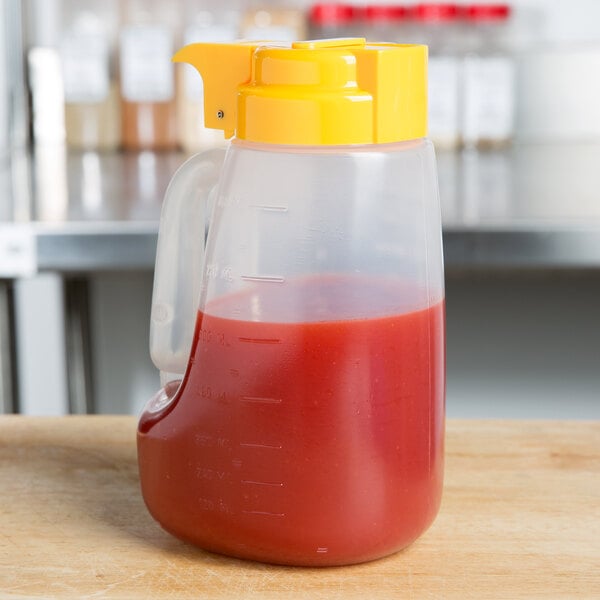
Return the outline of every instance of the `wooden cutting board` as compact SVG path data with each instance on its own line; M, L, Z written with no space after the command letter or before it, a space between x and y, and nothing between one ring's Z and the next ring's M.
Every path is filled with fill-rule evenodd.
M433 527L409 549L385 559L352 567L315 569L276 567L213 555L183 544L160 529L147 513L140 494L136 463L135 420L130 417L76 417L54 418L0 417L0 598L108 598L233 599L237 598L378 599L435 599L600 598L600 422L449 421L448 425L446 486L442 510Z

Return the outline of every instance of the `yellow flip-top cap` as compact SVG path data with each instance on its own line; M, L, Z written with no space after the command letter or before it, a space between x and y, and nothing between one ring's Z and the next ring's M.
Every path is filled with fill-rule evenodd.
M192 64L203 76L205 99L205 125L210 128L223 129L227 138L233 136L250 141L277 144L304 145L335 145L397 142L424 137L427 132L427 46L416 45L368 43L361 38L296 42L286 47L267 42L221 44L201 43L186 46L175 55L174 61Z

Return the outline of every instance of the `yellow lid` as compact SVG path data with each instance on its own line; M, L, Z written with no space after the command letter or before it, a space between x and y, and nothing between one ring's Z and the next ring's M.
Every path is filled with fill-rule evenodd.
M309 145L336 145L398 142L427 136L427 46L417 45L367 43L361 38L296 42L287 47L268 42L245 42L224 44L206 43L190 44L175 54L174 61L190 63L200 72L204 81L205 126L224 130L225 136L272 144Z

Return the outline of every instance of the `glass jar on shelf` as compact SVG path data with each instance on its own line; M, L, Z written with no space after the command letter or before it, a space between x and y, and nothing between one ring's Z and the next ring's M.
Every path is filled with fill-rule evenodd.
M191 153L225 145L226 141L223 134L220 130L209 129L204 126L203 82L196 69L187 64L177 65L177 122L179 142L185 151ZM216 3L209 5L203 0L186 0L184 6L185 26L183 32L183 41L185 45L202 42L233 42L239 35L240 13L231 3L226 8Z
M356 6L351 4L335 3L316 3L310 8L309 15L309 35L311 39L322 39L351 37L358 34L362 35L362 27L360 21L360 9Z
M27 82L30 93L31 103L30 115L32 136L36 146L64 144L65 140L64 82L59 50L61 34L61 0L30 0L23 5L26 23L27 39Z
M272 0L260 0L249 3L247 11L243 14L241 25L241 37L246 40L267 40L285 42L289 42L306 37L306 25L303 11L298 8L296 4Z
M468 147L489 148L505 147L511 143L514 131L515 96L515 64L509 48L508 38L511 10L509 4L473 4L465 7L466 34L464 38L465 52L463 63L463 96L461 122L463 144Z
M120 142L120 111L115 59L118 18L118 6L116 0L63 0L62 7L63 31L60 44L60 54L64 85L66 138L69 146L89 150L109 150L117 148Z
M380 42L397 42L401 43L405 42L407 34L407 27L409 20L409 11L404 5L376 4L366 6L363 12L364 30L365 37L369 40Z
M171 60L174 50L180 11L180 2L161 2L157 0L127 0L123 5L123 23L120 34L120 69L122 128L122 144L125 149L142 150L161 150L172 149L177 146L174 69Z
M460 142L459 117L459 95L460 73L459 53L460 27L460 12L457 4L445 3L427 3L417 5L413 10L413 24L412 41L424 43L429 46L428 86L429 126L429 136L437 149L452 149L458 147Z

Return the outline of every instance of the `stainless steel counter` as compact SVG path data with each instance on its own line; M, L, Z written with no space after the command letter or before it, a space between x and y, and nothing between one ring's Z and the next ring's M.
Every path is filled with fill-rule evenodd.
M67 152L61 148L38 148L34 157L17 153L0 168L0 277L13 277L42 271L85 272L112 270L151 269L153 265L161 203L168 181L185 158L183 154L137 153L109 154ZM446 268L600 268L600 145L585 145L561 145L517 146L508 151L447 153L438 153L444 233Z

